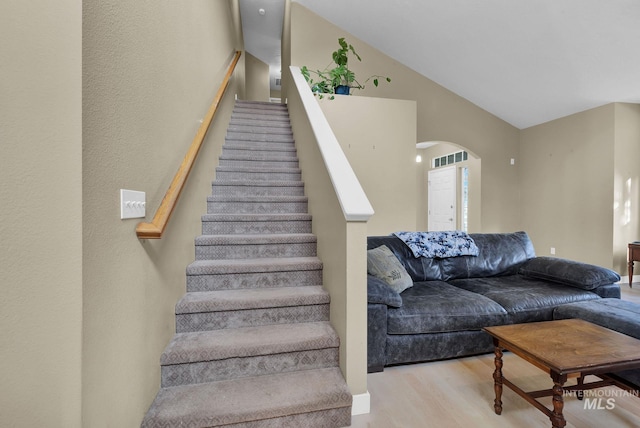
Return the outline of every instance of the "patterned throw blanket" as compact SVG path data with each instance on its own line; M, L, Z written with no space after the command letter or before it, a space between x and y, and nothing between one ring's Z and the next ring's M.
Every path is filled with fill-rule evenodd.
M415 257L440 258L453 257L466 255L475 256L479 255L479 250L472 238L466 232L460 231L440 231L438 232L396 232L393 234L403 241L412 251Z

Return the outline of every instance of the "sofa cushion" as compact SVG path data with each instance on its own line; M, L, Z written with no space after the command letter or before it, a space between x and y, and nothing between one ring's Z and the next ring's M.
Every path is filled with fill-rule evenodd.
M482 327L501 324L505 322L507 312L497 303L485 297L459 289L441 281L417 282L413 287L401 293L403 304L402 308L388 308L388 334L410 334L446 332L481 329Z
M614 271L601 267L585 263L560 258L546 257L537 257L530 260L520 268L520 273L530 277L548 280L587 290L591 290L600 286L615 283L620 280L620 276Z
M442 279L446 281L450 279L484 277L507 275L515 274L523 263L536 256L533 245L526 232L517 232L513 233L469 234L479 249L478 256L465 256L443 259L441 263L442 271Z
M382 304L393 307L398 307L402 306L402 299L399 294L394 290L383 280L372 275L367 275L367 301L371 304Z
M412 278L409 276L404 267L399 261L397 257L384 245L367 251L367 273L383 280L395 291L399 293L412 286L413 284Z
M481 295L494 301L503 307L509 314L509 323L515 323L550 320L553 318L553 311L555 307L569 303L591 300L600 299L598 295L592 292L519 275L510 275L512 276L461 279L449 281L451 285Z
M441 259L425 258L426 257L415 258L407 245L401 240L395 236L390 235L388 236L372 236L367 238L367 249L373 249L383 245L387 246L394 254L402 264L414 282L437 280L442 280L441 266L440 268Z

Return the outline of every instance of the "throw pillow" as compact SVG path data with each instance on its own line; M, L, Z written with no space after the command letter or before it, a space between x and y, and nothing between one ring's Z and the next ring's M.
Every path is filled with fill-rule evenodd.
M369 274L367 276L367 300L369 304L383 304L391 307L398 308L402 306L403 302L401 296L390 287L388 283L381 279Z
M403 266L394 254L387 246L384 245L367 251L367 270L369 274L379 278L386 282L395 292L400 293L413 285L413 281Z

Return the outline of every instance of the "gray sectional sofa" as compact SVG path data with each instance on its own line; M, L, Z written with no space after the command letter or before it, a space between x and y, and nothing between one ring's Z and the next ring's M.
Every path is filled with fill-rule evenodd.
M536 257L532 243L525 232L499 234L469 234L479 249L478 255L441 258L416 257L405 243L394 235L368 237L368 250L385 246L393 253L413 282L412 286L399 293L395 291L380 276L368 275L368 372L382 371L385 366L406 363L435 360L493 352L492 338L480 329L486 326L549 320L553 319L554 309L562 305L606 298L620 299L619 275L609 269L559 258Z

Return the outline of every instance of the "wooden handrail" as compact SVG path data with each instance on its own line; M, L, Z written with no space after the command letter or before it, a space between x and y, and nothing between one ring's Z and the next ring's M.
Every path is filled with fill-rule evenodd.
M214 99L185 156L151 222L142 222L137 225L136 230L137 237L141 239L160 239L162 236L196 159L210 125L228 86L230 78L234 71L241 54L241 52L237 50L231 63Z

